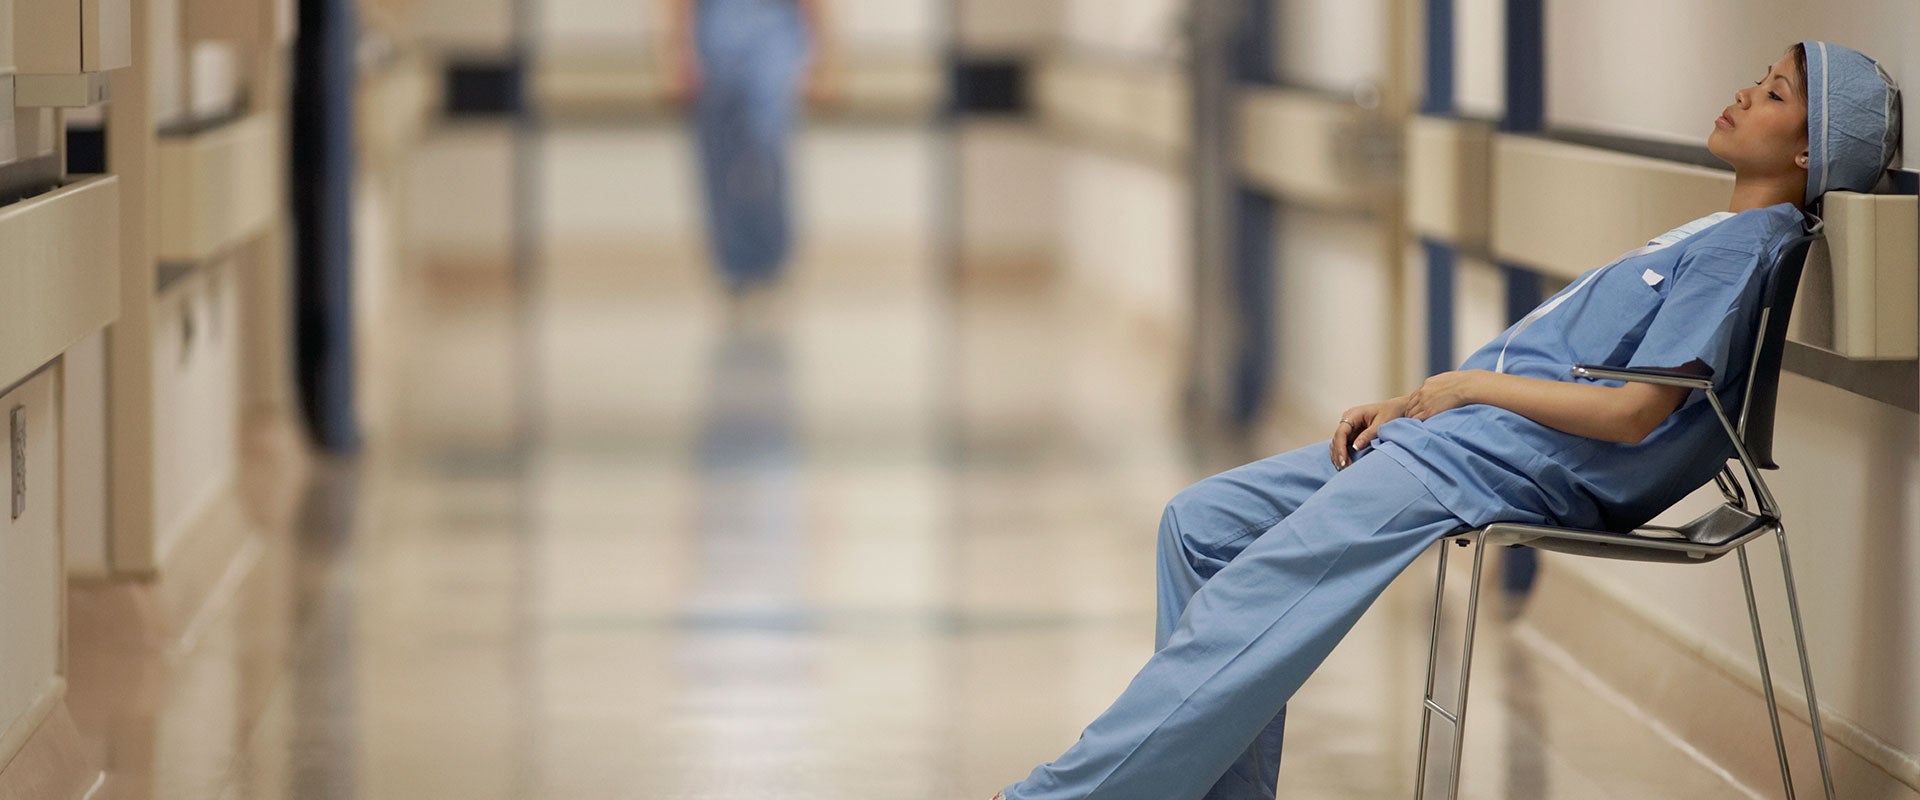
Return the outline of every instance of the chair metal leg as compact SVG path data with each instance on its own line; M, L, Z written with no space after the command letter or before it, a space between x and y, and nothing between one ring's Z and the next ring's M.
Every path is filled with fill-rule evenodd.
M1484 535L1476 536L1473 569L1466 620L1466 625L1455 713L1455 735L1451 761L1448 800L1457 800L1463 750L1470 675L1485 546Z
M1440 622L1450 540L1444 538L1436 542L1439 548L1438 569L1430 630L1429 654L1423 699L1419 752L1417 766L1415 800L1422 800L1426 783L1432 713L1436 710L1433 704L1433 693L1436 672Z
M1745 546L1736 549L1742 577L1758 659L1763 694L1767 705L1787 800L1794 800L1793 783L1768 662L1756 599L1751 580L1751 572Z
M1432 718L1436 713L1453 725L1454 737L1449 770L1447 800L1457 800L1463 749L1467 702L1485 546L1483 532L1474 532L1474 553L1456 705L1452 712L1438 705L1433 696L1436 674L1441 608L1444 597L1448 539L1442 539L1430 637L1428 666L1423 703L1420 744L1416 777L1415 800L1422 800L1425 790Z
M1776 524L1775 530L1779 548L1789 608L1808 706L1811 728L1822 776L1824 793L1827 800L1834 800L1835 794L1827 750L1825 744L1821 718L1809 661L1783 525Z

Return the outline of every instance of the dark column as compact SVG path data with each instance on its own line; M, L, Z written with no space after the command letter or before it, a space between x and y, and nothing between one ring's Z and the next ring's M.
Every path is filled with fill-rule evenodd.
M1500 126L1502 132L1527 133L1542 131L1545 125L1544 108L1544 0L1506 0L1507 22L1506 42L1507 50L1505 101L1506 110ZM1516 321L1541 301L1539 275L1531 270L1512 265L1501 264L1506 279L1509 323ZM1537 551L1522 547L1507 550L1503 559L1503 586L1510 594L1524 595L1530 593L1538 571Z
M317 444L328 451L351 451L360 441L353 400L354 356L352 345L352 262L351 241L356 21L353 0L303 0L300 5L300 33L296 49L296 73L291 115L292 197L295 224L296 278L297 373L302 407Z

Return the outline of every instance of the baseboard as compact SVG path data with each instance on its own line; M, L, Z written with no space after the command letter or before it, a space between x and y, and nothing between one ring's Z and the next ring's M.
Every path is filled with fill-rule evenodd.
M218 611L229 597L236 581L243 577L258 554L258 530L245 512L236 487L230 487L211 500L163 559L157 579L152 583L160 609L177 646L190 647L193 632L203 618Z
M1591 672L1594 677L1733 778L1769 797L1781 789L1779 767L1756 666L1734 667L1572 570L1553 570L1548 563L1518 624L1537 636L1519 638L1542 653ZM1822 721L1838 797L1884 800L1920 800L1910 761L1858 727L1823 708ZM1797 796L1824 797L1804 699L1791 654L1770 653Z
M90 763L76 728L66 707L62 691L54 691L48 699L49 707L40 710L38 721L19 748L0 770L0 800L76 800L87 797L99 785L101 768Z

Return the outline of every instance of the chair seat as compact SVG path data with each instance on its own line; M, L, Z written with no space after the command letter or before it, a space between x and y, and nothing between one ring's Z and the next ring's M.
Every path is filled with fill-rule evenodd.
M1627 533L1511 523L1493 523L1480 531L1487 544L1524 545L1538 549L1613 559L1656 562L1697 563L1716 559L1775 526L1778 519L1745 510L1730 504L1724 504L1681 526L1645 526ZM1454 536L1471 535L1474 531L1464 530Z

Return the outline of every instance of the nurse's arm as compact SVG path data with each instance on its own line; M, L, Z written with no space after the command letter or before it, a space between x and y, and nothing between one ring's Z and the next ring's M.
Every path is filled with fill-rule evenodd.
M804 22L808 25L810 33L817 38L823 36L825 20L824 0L797 0Z
M1541 379L1477 370L1437 374L1412 395L1408 416L1424 417L1460 405L1480 403L1503 408L1551 428L1575 435L1618 443L1639 443L1681 405L1690 389L1633 382L1617 387Z
M666 43L669 47L678 48L691 46L694 25L692 4L695 0L666 0L666 17L668 23L663 32L668 37Z
M667 92L673 102L684 105L690 102L699 89L700 77L695 53L693 0L667 0L666 14L668 23L663 32L664 39L658 51L663 55L661 67L668 80Z
M828 16L825 6L826 0L798 0L798 7L807 31L811 53L804 87L809 102L817 106L833 104L838 98L838 90L832 83L835 67L836 47L828 25Z

